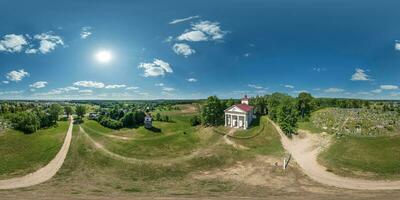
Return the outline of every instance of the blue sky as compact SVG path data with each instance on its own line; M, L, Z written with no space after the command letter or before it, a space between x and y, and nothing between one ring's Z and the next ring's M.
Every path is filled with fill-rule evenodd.
M295 95L302 91L307 91L318 97L337 97L383 99L400 99L400 22L399 1L352 1L338 0L318 1L274 0L166 1L92 1L88 0L72 1L34 1L2 0L0 18L0 99L118 99L203 98L213 94L225 98L268 94L277 91Z

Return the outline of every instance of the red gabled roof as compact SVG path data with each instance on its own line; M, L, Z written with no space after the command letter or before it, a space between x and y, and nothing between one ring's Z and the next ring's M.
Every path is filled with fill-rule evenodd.
M237 104L235 105L234 105L225 110L226 111L232 108L232 107L236 107L235 106L244 111L247 112L251 111L253 108L253 106L250 106L246 104Z

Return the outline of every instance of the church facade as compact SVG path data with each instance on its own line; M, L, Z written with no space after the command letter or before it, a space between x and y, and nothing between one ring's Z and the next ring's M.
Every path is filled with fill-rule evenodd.
M225 125L226 127L239 128L247 129L250 125L253 119L255 118L254 113L254 109L253 107L249 105L249 97L248 99L246 95L241 101L241 104L237 104L230 107L225 110Z

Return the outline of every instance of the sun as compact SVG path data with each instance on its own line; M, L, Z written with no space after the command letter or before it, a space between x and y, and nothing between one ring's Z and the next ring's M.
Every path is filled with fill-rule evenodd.
M112 56L111 52L106 50L102 50L102 51L97 52L95 56L97 61L101 63L107 63L111 61L112 60Z

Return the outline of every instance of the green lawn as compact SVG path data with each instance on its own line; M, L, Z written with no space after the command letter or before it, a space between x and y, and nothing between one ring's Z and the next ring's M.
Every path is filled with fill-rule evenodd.
M242 130L238 132L235 136L240 136L242 137L255 135L256 136L249 139L236 139L232 138L231 140L233 140L238 143L251 149L249 150L258 154L279 156L283 154L284 150L282 146L280 141L280 137L276 130L268 120L265 116L260 119L260 125L251 128L247 130Z
M0 136L0 178L2 179L30 173L47 164L57 153L61 147L68 128L68 122L64 121L62 122L58 122L58 127L40 130L32 134L27 134L14 130L10 130Z
M355 137L347 136L336 139L335 143L332 145L325 151L319 155L319 162L326 166L335 173L345 175L360 176L370 178L392 178L390 179L400 178L400 137Z

